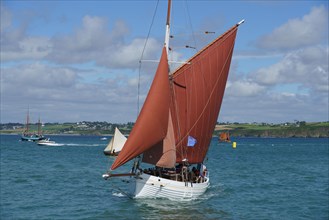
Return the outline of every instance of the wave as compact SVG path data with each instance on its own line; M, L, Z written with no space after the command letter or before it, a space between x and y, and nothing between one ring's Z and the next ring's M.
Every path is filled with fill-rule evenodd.
M118 197L126 197L126 195L122 194L124 193L118 192L113 192L112 195Z

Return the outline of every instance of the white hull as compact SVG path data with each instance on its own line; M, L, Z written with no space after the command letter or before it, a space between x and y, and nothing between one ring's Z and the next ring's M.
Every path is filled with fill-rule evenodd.
M129 195L134 198L167 198L173 200L179 200L194 199L204 194L207 189L209 185L209 178L206 177L204 183L198 183L184 182L167 179L143 173L137 177L132 177L131 185L129 186L131 191Z
M45 146L62 146L65 144L59 144L52 141L41 141L37 142L38 145Z

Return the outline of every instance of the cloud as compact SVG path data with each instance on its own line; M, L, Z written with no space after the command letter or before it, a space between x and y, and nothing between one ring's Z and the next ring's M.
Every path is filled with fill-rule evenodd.
M219 119L220 121L257 122L283 122L295 120L318 121L324 121L328 120L328 110L329 78L328 68L329 48L327 43L328 37L328 10L323 6L313 7L310 13L300 18L291 19L281 26L275 29L269 34L259 38L258 43L253 51L237 51L235 58L244 58L245 60L237 59L233 59L230 75ZM258 68L251 68L249 72L245 72L239 73L239 62L249 65L248 60L252 63L257 63Z
M290 122L294 120L309 121L307 122L318 121L324 121L328 120L328 97L323 96L319 97L312 94L303 94L284 92L275 92L268 89L264 90L264 91L253 96L237 97L225 95L223 102L219 118L219 121L224 122L264 122L271 123Z
M226 92L228 96L235 96L242 97L251 96L255 96L264 91L265 87L258 84L254 82L248 81L243 79L241 80L237 80L232 82L230 81L227 83Z
M45 57L51 50L52 45L49 38L41 36L42 37L34 36L28 36L26 32L29 25L29 19L24 20L24 22L20 23L16 26L13 25L12 16L11 12L1 3L1 49L0 53L2 62L8 61L27 60L32 60L41 59Z
M12 22L12 15L10 11L4 6L2 2L0 4L1 8L0 6L0 14L1 18L0 23L1 24L0 27L0 31L2 32L6 29L11 26Z
M317 46L313 46L294 51L287 53L285 57L277 63L272 65L265 68L260 69L254 73L250 74L257 84L258 83L262 85L272 85L281 84L298 83L307 88L321 92L328 92L328 47Z
M7 9L1 16L1 61L5 65L1 65L1 79L2 117L8 121L14 121L18 119L23 110L29 106L40 114L45 121L52 121L60 119L60 121L98 120L102 118L107 121L118 122L135 121L137 109L137 72L138 62L145 43L145 39L139 38L128 40L129 34L129 27L122 21L115 21L111 30L107 19L96 16L84 16L80 26L70 33L63 35L56 35L52 37L38 36L30 36L27 31L28 24L24 23L15 27L11 23L10 13ZM144 59L154 59L160 51L161 46L156 39L149 38L147 48L144 52ZM152 76L149 65L144 65L147 74L143 74L140 81L141 93L141 103L145 97ZM49 115L61 114L54 119ZM91 108L95 108L95 114L91 113ZM7 15L5 20L3 15L6 11Z
M137 89L135 84L131 84L127 79L127 75L121 73L111 78L97 80L93 83L84 81L85 75L97 75L97 70L93 69L88 70L59 66L55 66L44 63L35 62L30 64L22 64L17 66L2 68L1 73L1 97L2 101L1 112L1 116L4 121L19 121L19 118L24 118L22 114L22 110L30 106L32 113L41 115L43 120L48 121L60 120L60 122L86 120L103 120L115 122L128 121L134 121L136 116L136 108L131 108L131 103L135 106Z
M97 61L97 63L103 66L106 66L110 68L128 68L137 69L139 64L138 64L144 47L145 39L136 38L131 43L127 44L122 44L108 47ZM143 59L148 59L156 57L156 55L161 47L159 43L154 39L148 39L148 46L144 53Z
M71 33L64 35L56 35L52 37L38 36L28 36L26 29L28 24L22 24L17 27L13 27L11 21L10 11L2 8L1 9L5 15L1 15L1 57L2 61L42 60L64 65L71 64L78 64L92 62L98 65L113 69L124 68L136 69L146 40L141 38L136 38L129 41L126 39L129 35L129 28L124 22L119 20L114 22L112 30L108 28L109 24L106 18L87 15L82 18L81 26L77 28ZM148 59L156 57L162 45L155 39L151 38L148 40L147 49L144 53L144 59Z
M79 120L124 122L136 120L137 108L138 63L146 39L133 36L128 24L122 20L112 21L104 17L85 15L72 31L52 36L40 35L31 35L31 23L27 21L19 23L7 8L1 7L1 89L1 116L4 121L14 121L25 122L25 109L30 106L31 114L40 114L42 120L52 122L81 121ZM220 120L229 121L250 122L254 121L279 122L291 121L295 119L309 121L322 121L327 119L328 103L328 46L324 44L328 36L328 13L326 7L320 6L312 9L307 15L292 19L259 39L259 44L253 50L235 51L221 112ZM142 64L142 74L140 80L140 107L148 91L157 63L147 63ZM162 39L150 38L143 59L157 59L161 51ZM174 52L172 59L181 61L190 52L178 53L174 44L184 45L177 34L172 42ZM203 36L208 41L211 36Z
M53 43L53 49L47 57L47 59L60 63L82 63L87 62L92 60L96 57L102 54L105 50L104 48L108 48L108 45L111 45L113 37L107 28L108 24L105 18L88 16L88 15L82 18L82 26L78 28L75 32L64 36L56 36L52 39ZM115 27L113 30L115 36L126 33L127 29L122 27L117 30ZM118 42L120 37L117 37Z
M129 29L123 21L117 21L111 31L108 30L108 23L105 18L85 16L82 23L82 27L78 28L74 33L66 36L58 36L53 39L53 50L46 58L57 63L62 63L66 64L75 63L94 62L99 65L114 69L121 68L138 68L138 61L142 52L145 41L145 39L134 39L130 42L126 42L126 37L129 33ZM145 51L144 57L153 57L158 51L160 44L154 39L149 39L148 44L148 50Z
M321 6L312 8L311 12L301 18L297 18L289 20L288 22L273 30L273 32L260 38L257 42L257 46L261 48L268 49L282 50L291 49L297 49L302 46L308 46L327 41L328 33L328 9L324 6Z
M23 39L22 39L15 43L16 46L10 50L2 50L1 52L1 56L3 61L25 60L32 60L43 59L51 50L51 43L48 38L44 37L27 37Z
M257 69L248 73L238 74L236 65L238 61L234 62L224 99L221 112L220 121L257 122L283 122L295 120L316 121L324 121L328 120L328 96L329 90L328 55L328 46L316 45L318 46L311 46L287 52L285 56L277 62L271 65ZM253 62L257 62L254 57Z
M2 99L4 102L13 103L24 103L28 105L31 100L40 102L50 100L57 100L61 96L68 97L68 95L62 93L73 88L79 77L78 76L74 69L62 67L52 67L39 63L20 65L8 68L3 68L1 71Z

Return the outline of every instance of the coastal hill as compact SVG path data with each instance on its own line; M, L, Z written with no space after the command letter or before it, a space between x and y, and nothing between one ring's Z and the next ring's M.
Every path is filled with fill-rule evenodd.
M282 138L295 137L312 137L316 138L329 137L329 122L325 122L307 123L303 121L301 122L296 121L295 123L270 124L264 123L253 123L251 124L247 123L243 124L239 123L227 124L217 124L214 132L216 136L217 135L222 132L225 131L230 133L230 136L237 137L278 137Z
M217 123L213 135L217 136L222 132L229 132L231 137L281 137L279 138L288 137L309 137L320 138L329 137L329 122L312 122L296 121L293 123L283 123L279 124L257 123ZM42 124L42 133L46 135L49 134L54 134L87 135L113 135L115 127L118 127L122 133L128 136L134 124L135 123L130 122L126 124L114 124L106 122L91 122L83 121L85 122L71 123L48 123ZM0 134L20 134L23 132L25 125L18 123L8 123L4 124L0 124ZM30 124L30 131L37 132L37 124Z

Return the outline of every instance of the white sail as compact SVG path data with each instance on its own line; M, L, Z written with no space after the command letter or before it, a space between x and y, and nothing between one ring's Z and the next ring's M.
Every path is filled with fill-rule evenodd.
M124 145L127 139L119 130L116 126L114 135L111 140L107 146L104 150L104 154L111 155L116 155L120 152Z

